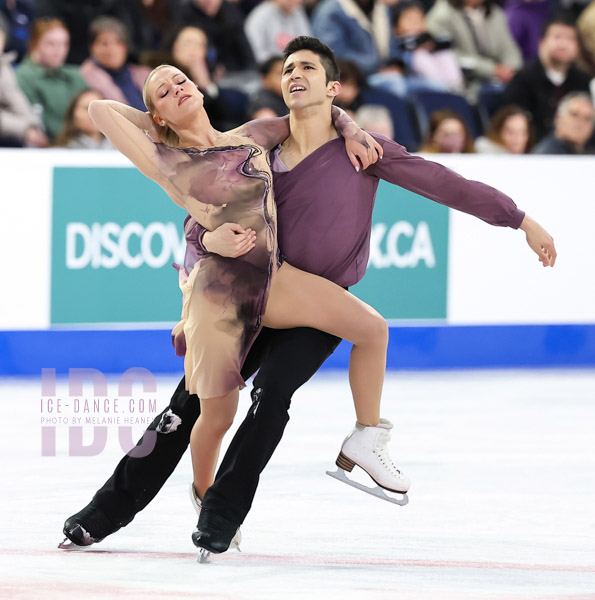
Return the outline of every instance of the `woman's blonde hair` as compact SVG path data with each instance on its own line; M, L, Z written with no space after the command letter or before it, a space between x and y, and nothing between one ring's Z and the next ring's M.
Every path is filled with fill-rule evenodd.
M144 84L142 93L144 102L152 119L155 115L155 107L148 91L148 84L155 73L164 68L176 68L168 64L161 64L152 70L147 77ZM172 147L178 147L180 139L177 133L168 125L161 126L155 122L155 125L160 141Z

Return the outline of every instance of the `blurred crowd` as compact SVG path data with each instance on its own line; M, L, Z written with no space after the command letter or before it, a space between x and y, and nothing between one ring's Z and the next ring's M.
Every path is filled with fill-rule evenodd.
M342 90L336 101L363 127L394 139L412 151L447 153L595 154L593 93L595 86L595 0L301 0L0 0L0 147L104 149L111 147L89 118L87 108L93 98L115 99L145 111L141 88L150 69L165 62L183 69L205 94L205 107L216 129L230 129L249 119L287 114L281 93L282 51L289 40L299 35L315 35L332 48L340 61Z

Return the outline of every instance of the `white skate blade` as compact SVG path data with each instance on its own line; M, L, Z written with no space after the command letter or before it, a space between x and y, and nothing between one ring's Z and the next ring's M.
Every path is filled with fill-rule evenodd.
M84 550L87 546L80 546L76 544L67 538L66 538L60 543L56 546L60 549L71 551L80 551Z
M210 558L211 554L208 550L204 549L201 549L198 554L197 558L197 562L201 564L204 564L210 562Z
M346 475L344 470L338 467L336 471L332 472L326 470L326 474L344 483L362 491L377 497L388 502L403 506L408 505L408 497L406 493L402 494L402 498L393 497L386 494L384 490L379 486L372 488L350 479Z

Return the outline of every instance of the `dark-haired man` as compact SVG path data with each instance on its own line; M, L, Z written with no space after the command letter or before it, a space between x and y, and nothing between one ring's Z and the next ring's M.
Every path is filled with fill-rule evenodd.
M573 22L564 17L556 17L546 23L539 45L537 59L517 72L504 90L501 102L503 106L514 104L522 107L532 115L537 142L554 129L554 120L557 108L562 98L571 92L582 92L589 93L590 77L573 64L578 54L578 45L576 29Z
M374 136L384 149L384 158L363 172L356 172L345 155L343 145L331 125L331 103L340 90L338 67L331 50L315 38L299 37L286 47L282 83L283 96L290 109L291 135L271 156L278 213L278 240L286 259L297 267L326 278L346 288L363 278L368 259L373 203L380 177L454 208L461 209L494 225L520 227L526 232L529 245L538 255L544 265L554 265L556 254L551 237L506 196L484 184L472 182L439 165L408 154L401 146L381 136ZM206 492L193 540L197 546L215 552L226 551L237 529L249 511L261 473L282 437L293 392L313 375L339 342L337 338L309 328L263 331L252 348L242 372L246 377L261 367L253 383L252 406L226 452L213 485ZM182 380L168 408L182 419L176 430L158 437L154 451L145 458L124 457L113 476L95 496L91 504L65 523L65 533L84 521L104 526L105 536L127 523L154 497L176 465L188 444L190 432L199 412L198 398L188 396ZM187 227L187 243L199 253L206 251L234 257L245 242L225 225L210 233L196 225ZM383 419L375 426L357 426L344 442L340 452L350 460L354 460L352 442L367 436L385 449L390 426ZM159 430L160 416L150 428Z

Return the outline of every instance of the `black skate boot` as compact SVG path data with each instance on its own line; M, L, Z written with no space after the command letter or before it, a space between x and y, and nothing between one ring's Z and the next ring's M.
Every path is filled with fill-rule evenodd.
M88 546L101 541L109 535L117 531L123 526L129 523L132 519L125 521L115 521L111 520L91 502L79 512L69 517L65 522L63 532L67 539L73 544L77 546ZM65 541L58 547L67 548L71 546Z
M195 546L216 554L227 551L234 537L238 531L239 525L223 517L203 508L200 514L197 526L192 535L192 540Z

